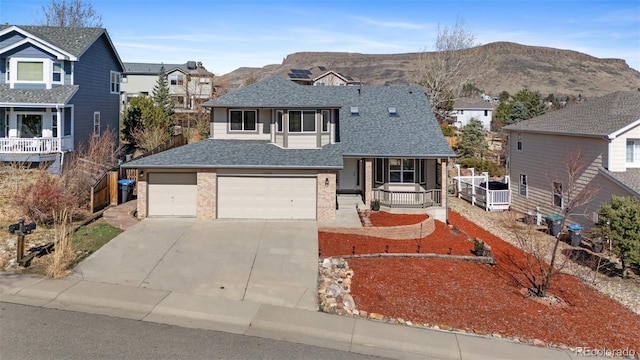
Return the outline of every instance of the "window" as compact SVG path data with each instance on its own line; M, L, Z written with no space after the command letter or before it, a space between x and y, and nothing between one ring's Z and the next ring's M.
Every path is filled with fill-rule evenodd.
M289 132L316 132L316 111L288 111L289 119Z
M415 167L415 163L414 159L389 159L389 183L414 183Z
M184 78L183 74L171 74L170 76L169 74L170 85L178 85L180 86L184 84Z
M4 131L5 129L4 135L5 137L9 137L10 126L9 125L9 114L6 114L5 118Z
M518 133L517 136L517 150L522 151L523 149L523 137L522 133Z
M44 72L43 70L44 66L43 62L39 62L19 61L17 64L17 72L18 70L17 79L19 81L25 81L40 82L44 81Z
M53 114L52 117L52 137L57 138L58 136L58 129L57 114Z
M230 131L254 131L257 129L256 118L256 110L230 110Z
M562 187L562 183L557 182L553 182L553 205L558 207L563 208L563 201L562 196L563 198Z
M322 116L322 132L329 132L330 122L330 110L322 110L321 114Z
M417 162L418 182L421 184L426 184L426 179L425 175L426 169L426 160L417 160Z
M110 74L110 93L113 94L119 94L120 90L121 74L117 72L111 71Z
M520 174L519 187L519 194L522 196L527 197L528 195L528 182L527 175L525 174Z
M42 121L43 117L39 114L18 114L17 117L18 137L25 138L42 137Z
M172 101L178 109L179 108L185 108L185 97L183 96L177 96L173 95L175 96L171 96Z
M626 143L626 163L630 165L634 165L636 166L640 165L640 139L628 139Z
M100 135L100 112L94 112L93 134L93 136L95 136L96 137Z
M276 113L276 118L275 122L276 128L276 132L282 132L283 130L283 123L284 111L282 110L277 110Z
M60 63L55 62L53 63L52 72L52 82L57 83L61 83L62 81L62 72L63 74L62 68L62 64Z
M484 110L484 115L485 117L488 116L488 110Z

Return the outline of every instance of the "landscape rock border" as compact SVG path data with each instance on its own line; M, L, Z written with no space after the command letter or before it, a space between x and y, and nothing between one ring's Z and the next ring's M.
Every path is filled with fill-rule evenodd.
M357 227L352 228L340 227L321 227L317 230L321 232L326 232L346 234L350 234L388 239L393 240L406 240L423 238L433 233L436 229L433 217L427 215L427 218L421 222L415 224L407 225L383 227Z

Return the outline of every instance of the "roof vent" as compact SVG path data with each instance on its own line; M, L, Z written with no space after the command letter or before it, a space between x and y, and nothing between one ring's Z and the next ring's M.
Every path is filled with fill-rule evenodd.
M359 108L356 106L354 106L350 108L351 114L352 116L356 116L359 115Z
M397 110L397 108L395 107L388 107L388 111L390 116L396 116L398 115Z

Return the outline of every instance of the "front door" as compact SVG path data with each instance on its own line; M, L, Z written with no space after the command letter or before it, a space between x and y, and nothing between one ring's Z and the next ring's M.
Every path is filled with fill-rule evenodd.
M338 191L345 193L355 193L360 191L359 182L359 159L351 158L345 158L343 162L344 167L339 173L339 186Z

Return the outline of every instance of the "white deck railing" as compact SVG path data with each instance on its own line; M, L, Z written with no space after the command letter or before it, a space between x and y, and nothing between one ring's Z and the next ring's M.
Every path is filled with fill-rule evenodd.
M479 176L458 176L453 178L457 191L458 197L467 200L473 205L477 205L486 209L486 211L507 210L510 205L510 183L508 175L499 183L508 188L506 189L490 189L490 182L488 176L484 175Z
M441 206L441 189L435 189L420 191L395 191L380 189L372 189L372 200L380 200L380 205L392 208L425 208L433 206Z
M58 138L0 138L0 153L10 153L33 154L45 154L59 152L61 149L61 145L62 139Z

